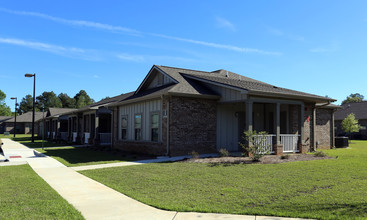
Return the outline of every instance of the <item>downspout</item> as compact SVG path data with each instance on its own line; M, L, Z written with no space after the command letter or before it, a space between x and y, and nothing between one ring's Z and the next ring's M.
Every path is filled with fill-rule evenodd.
M315 107L313 109L313 121L312 119L313 123L313 151L316 151L317 149L317 144L316 129L316 104Z
M167 124L166 122L166 133L167 131L166 136L166 156L170 156L170 150L169 139L170 141L169 134L169 127L170 129L169 122L170 122L169 117L169 108L170 108L168 96L167 97L166 113L165 117L166 117ZM163 95L161 96L162 100L162 104L163 106L164 97Z
M168 100L167 105L167 156L170 156L170 138L169 134L170 124L170 104Z
M112 151L113 145L113 140L114 130L113 127L114 129L113 123L114 119L113 121L114 117L114 109L112 109L111 116L111 146L110 147Z

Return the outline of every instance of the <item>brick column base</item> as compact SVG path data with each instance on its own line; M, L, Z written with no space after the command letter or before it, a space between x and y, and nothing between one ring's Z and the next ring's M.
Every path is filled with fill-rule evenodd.
M299 153L304 154L306 154L308 151L308 145L306 144L299 143L298 146Z
M279 156L283 155L283 144L275 144L273 145L274 153L274 154Z

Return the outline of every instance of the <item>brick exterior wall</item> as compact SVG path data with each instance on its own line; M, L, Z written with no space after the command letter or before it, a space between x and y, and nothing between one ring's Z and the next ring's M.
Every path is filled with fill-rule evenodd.
M305 103L304 116L304 139L307 151L310 151L310 148L312 145L314 137L313 138L312 132L314 128L313 127L313 111L314 105Z
M313 111L312 113L313 105L311 104L305 104L304 107L304 117L303 121L304 125L304 135L305 147L307 151L309 151L312 144L313 138L311 134L312 134L313 125L312 120L313 122ZM289 106L290 116L290 130L289 128L290 134L300 134L299 129L300 106L301 105L291 105ZM309 117L309 121L307 120Z
M318 149L330 149L332 145L332 118L333 110L329 109L317 109L316 112L316 139L319 143L318 145Z
M166 150L164 145L162 142L158 142L132 141L127 141L115 140L114 144L114 148L117 149L124 151L136 153L152 155L161 156L166 154Z
M171 155L185 155L190 154L193 150L199 153L209 153L216 152L216 130L217 104L215 100L200 99L196 98L176 97L170 97L170 126L169 130L170 136L170 149Z

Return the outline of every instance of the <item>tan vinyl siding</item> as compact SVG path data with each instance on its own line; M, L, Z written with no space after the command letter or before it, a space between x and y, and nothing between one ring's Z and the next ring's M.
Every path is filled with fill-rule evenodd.
M152 100L133 104L126 105L119 107L119 131L121 131L121 116L127 116L127 140L134 140L135 115L140 114L142 115L141 130L142 128L142 137L141 141L151 141L151 118L152 112L156 112L160 114L159 121L160 126L161 124L161 99ZM121 134L119 134L119 139L121 139ZM160 131L160 140L162 135Z
M217 86L215 85L207 84L208 87L217 93L221 96L221 100L220 98L219 102L224 102L239 101L243 101L247 99L247 95L245 94L241 94L241 92L233 89L222 87Z
M154 77L152 81L148 86L147 88L149 89L164 85L168 84L173 82L172 79L171 79L167 76L160 73L157 73L155 77Z
M245 108L245 104L219 104L217 112L217 149L225 148L230 151L239 151L238 144L240 139L239 130L239 120L244 119Z

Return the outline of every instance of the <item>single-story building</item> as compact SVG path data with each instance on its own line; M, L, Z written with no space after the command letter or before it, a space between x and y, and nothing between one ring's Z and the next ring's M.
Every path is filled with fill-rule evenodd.
M5 123L3 123L7 120L12 118L12 116L0 116L0 134L3 134L5 130Z
M329 149L334 146L334 128L333 117L337 106L330 104L336 100L330 98L283 88L256 80L223 69L210 72L154 65L139 86L136 91L120 95L59 116L68 118L68 130L73 142L79 143L100 144L104 142L114 148L132 152L159 155L186 155L194 151L201 153L211 153L223 148L231 152L242 151L239 143L242 139L244 130L267 131L267 144L271 146L269 150L274 153L285 152L303 152L315 150L316 148Z
M33 114L32 111L30 111L16 117L16 134L31 134L32 132L32 118ZM4 132L9 132L13 134L14 132L14 124L15 118L13 117L9 119L8 119L3 122L4 124ZM35 122L41 118L42 118L42 112L35 112ZM38 126L35 126L35 133L39 132L38 131Z
M154 65L136 91L128 97L115 103L109 104L107 108L113 108L113 147L124 150L160 155L185 155L193 151L204 153L216 152L222 148L232 151L241 151L240 143L245 130L265 131L269 134L267 140L268 144L272 147L271 151L298 152L314 150L318 147L328 149L334 146L334 131L333 117L335 109L330 103L336 101L330 98L282 88L246 77L226 70L218 70L210 72Z
M342 122L349 114L354 113L356 118L361 126L360 132L352 133L350 138L355 139L367 139L367 101L361 101L363 102L351 103L347 103L341 106L341 108L336 111L335 114L335 122L336 130L335 132L337 136L342 136L346 135L345 131L343 129L341 124Z

